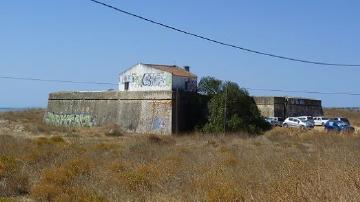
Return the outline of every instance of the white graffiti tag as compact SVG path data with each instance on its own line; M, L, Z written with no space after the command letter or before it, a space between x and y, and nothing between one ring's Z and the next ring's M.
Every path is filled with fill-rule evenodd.
M59 126L67 126L86 127L90 127L95 125L95 123L93 119L90 115L84 114L57 114L49 112L48 112L45 118L45 122L49 124L51 124Z

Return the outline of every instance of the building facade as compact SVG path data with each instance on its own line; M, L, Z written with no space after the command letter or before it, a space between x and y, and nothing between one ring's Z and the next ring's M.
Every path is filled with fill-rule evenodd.
M191 104L189 101L192 97L197 96L197 76L189 72L189 67L181 68L176 66L164 65L142 64L138 64L119 74L119 87L118 91L89 92L63 92L51 93L49 96L47 112L44 118L47 123L56 125L67 126L84 127L99 126L109 124L115 124L121 127L123 131L131 133L172 134L186 130L189 126Z
M129 133L156 134L167 135L184 131L193 128L190 122L193 116L192 113L190 99L198 95L192 92L170 91L139 91L119 92L115 91L105 92L58 92L49 94L47 111L44 118L45 122L52 125L76 127L87 127L100 126L110 124L116 124L125 132Z
M307 98L289 97L285 97L263 96L255 96L254 99L262 115L266 117L280 117L284 118L294 116L323 116L323 111L322 107L321 100L311 99Z
M140 63L131 67L123 72L119 76L119 91L173 91L177 90L191 92L197 92L197 76L191 73L188 66L186 66L183 68L176 66L167 65L145 64Z

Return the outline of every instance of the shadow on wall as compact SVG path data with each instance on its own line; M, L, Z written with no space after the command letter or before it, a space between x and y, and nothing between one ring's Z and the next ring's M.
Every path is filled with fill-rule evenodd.
M203 125L207 122L208 112L208 108L207 104L210 99L209 96L207 96L192 92L182 92L178 94L178 98L179 102L177 106L175 101L174 106L174 111L173 115L178 115L178 132L190 132L201 129ZM173 128L174 132L176 132L176 125ZM178 113L175 112L178 107ZM174 123L176 124L176 117Z

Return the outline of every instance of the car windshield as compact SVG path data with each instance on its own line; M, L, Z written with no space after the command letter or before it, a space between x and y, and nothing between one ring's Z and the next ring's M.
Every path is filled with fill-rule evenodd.
M341 121L349 123L348 122L350 121L346 118L341 118Z
M300 121L306 121L306 118L302 117L298 119L302 120Z
M338 121L340 122L337 122L337 125L341 127L347 126L348 125L344 122L342 121Z

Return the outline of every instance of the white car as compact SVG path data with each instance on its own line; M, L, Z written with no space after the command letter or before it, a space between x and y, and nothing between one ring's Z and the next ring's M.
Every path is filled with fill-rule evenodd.
M315 124L314 120L312 116L299 116L295 118L300 118L298 119L305 121L309 121L313 123L311 124L314 124L315 126Z
M287 128L288 127L294 127L304 129L309 129L314 127L314 124L310 121L302 119L295 117L287 117L283 123L283 127Z
M328 120L329 122L329 118L323 117L314 117L313 120L314 118L315 126L324 126L325 125Z

